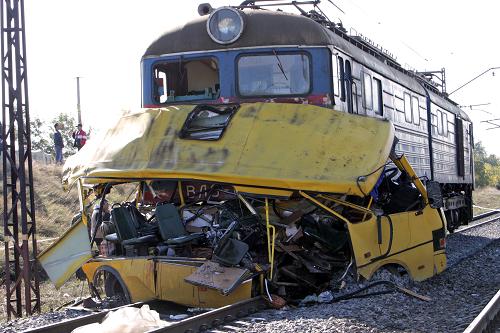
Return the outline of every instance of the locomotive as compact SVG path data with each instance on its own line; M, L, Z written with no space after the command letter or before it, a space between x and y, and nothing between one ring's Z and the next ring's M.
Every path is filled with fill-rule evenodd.
M162 35L148 47L142 59L142 106L149 107L193 103L213 104L263 102L312 104L348 113L389 120L394 124L398 140L396 152L406 156L419 177L439 182L443 196L448 231L452 231L472 219L472 192L474 188L473 151L473 127L470 118L426 74L404 69L389 52L379 47L362 35L349 35L343 25L331 22L320 10L305 11L294 1L301 14L297 15L264 9L273 2L267 1L245 1L238 6L213 10L209 4L199 5L201 18ZM319 1L305 2L317 5Z

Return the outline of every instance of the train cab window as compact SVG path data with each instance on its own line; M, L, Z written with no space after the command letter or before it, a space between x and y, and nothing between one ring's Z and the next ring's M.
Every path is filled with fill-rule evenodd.
M368 73L363 73L363 90L364 100L363 98L365 108L371 110L373 107L373 99L372 82L371 77Z
M415 125L419 125L420 123L420 116L419 101L417 97L413 96L412 99L412 106L413 122Z
M217 61L213 58L208 58L192 60L183 60L182 58L176 61L161 62L156 64L153 69L154 77L154 87L153 92L154 98L157 103L163 103L198 100L210 100L217 99L220 93L219 70Z
M281 54L273 51L273 54L257 55L245 55L240 57L237 62L238 76L238 90L240 95L245 97L262 96L278 96L305 95L310 91L311 87L310 62L309 58L305 53L291 54Z
M404 108L405 118L406 122L411 123L412 121L411 99L411 97L408 93L404 93Z
M382 85L380 80L376 78L373 78L373 93L374 99L373 110L375 114L383 116L383 100L382 89Z

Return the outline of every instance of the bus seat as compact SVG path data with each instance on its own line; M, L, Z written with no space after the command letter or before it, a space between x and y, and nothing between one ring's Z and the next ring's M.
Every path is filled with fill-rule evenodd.
M116 232L115 234L106 235L105 239L112 242L120 242L124 245L132 245L149 243L153 243L158 241L157 237L153 234L149 234L144 236L140 236L138 228L140 226L137 222L137 217L132 215L131 210L124 206L118 206L113 208L111 212L112 218L115 224Z
M194 233L190 234L186 231L176 207L172 204L164 204L156 207L155 215L157 220L161 238L165 241L167 245L182 245L204 237L204 233Z

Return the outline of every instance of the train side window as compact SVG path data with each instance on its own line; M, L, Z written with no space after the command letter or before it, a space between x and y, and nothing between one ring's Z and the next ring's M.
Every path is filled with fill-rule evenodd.
M352 77L351 65L349 60L345 60L345 66L344 81L346 88L346 94L348 110L348 113L352 113L354 112L353 107L353 85L356 89L356 94L357 92L357 88L354 83ZM356 100L357 102L357 97ZM356 112L357 114L357 109Z
M332 80L333 92L334 96L340 97L340 85L339 66L339 61L337 56L333 54L332 59Z
M345 82L344 65L344 61L342 57L337 57L338 69L338 73L340 89L340 100L344 102L346 101L346 95Z
M353 113L357 114L359 113L358 102L358 88L356 82L355 83L353 79L352 86L352 97L353 109Z
M448 135L448 121L446 112L443 112L442 115L442 123L443 121L442 127L442 131L444 136L447 137Z
M412 99L412 106L413 122L414 124L419 125L420 123L420 116L419 101L417 97L413 96Z
M442 119L443 121L443 115L442 111L438 110L437 113L437 130L438 134L443 135L443 124Z
M438 113L435 114L433 114L432 113L431 118L432 134L435 135L437 134L438 130L437 131L439 121L438 120Z
M408 93L404 93L404 108L405 118L406 122L411 123L412 121L411 99L411 97Z
M371 76L368 74L363 72L363 89L364 101L364 105L366 109L372 109L373 107L373 102L372 83Z
M383 100L382 89L382 85L380 80L374 77L373 82L373 92L374 100L373 109L375 114L379 115L383 115Z

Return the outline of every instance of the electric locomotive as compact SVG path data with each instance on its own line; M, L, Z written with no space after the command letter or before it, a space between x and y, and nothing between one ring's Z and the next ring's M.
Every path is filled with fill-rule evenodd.
M147 107L192 103L216 104L266 102L311 104L359 115L391 120L395 127L398 140L396 151L406 156L419 177L439 182L443 196L448 231L452 231L462 224L466 224L472 219L472 191L474 187L473 166L473 127L470 119L427 74L405 70L392 55L361 35L349 35L342 25L331 22L319 10L305 11L294 2L301 15L265 10L270 1L245 1L238 6L213 9L207 4L200 5L199 13L203 17L162 35L147 48L142 60L142 106ZM445 86L443 68L441 86ZM319 1L306 2L317 5Z

